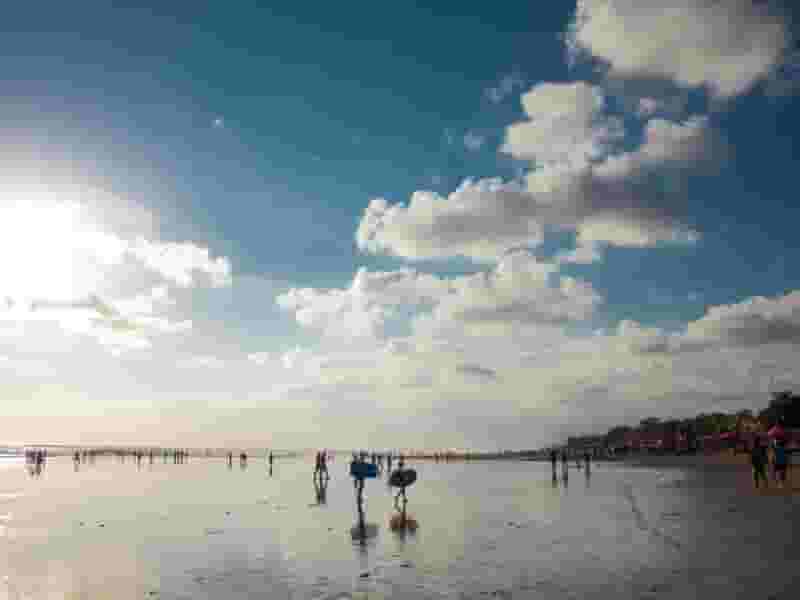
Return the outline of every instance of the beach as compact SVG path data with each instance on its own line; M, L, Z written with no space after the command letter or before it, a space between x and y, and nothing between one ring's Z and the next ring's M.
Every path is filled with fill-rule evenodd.
M312 481L313 462L300 459L277 461L271 478L263 459L250 459L246 466L217 459L192 458L185 465L121 462L115 458L99 458L95 464L74 466L69 458L50 459L39 477L32 477L21 463L4 464L0 478L0 598L324 598L637 598L796 597L796 563L800 553L794 540L800 508L798 495L753 493L748 471L734 465L709 467L667 464L596 463L589 474L571 465L567 479L552 480L549 464L519 461L411 462L420 478L408 491L408 512L420 523L416 533L391 531L388 524L394 513L392 493L384 477L366 481L364 510L371 537L361 541L350 534L356 519L354 488L343 456L330 465L331 478L322 495Z

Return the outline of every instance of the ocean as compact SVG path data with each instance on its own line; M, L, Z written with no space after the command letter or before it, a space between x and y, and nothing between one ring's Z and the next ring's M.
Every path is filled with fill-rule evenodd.
M315 487L310 459L277 460L271 477L262 457L228 467L224 459L192 458L183 466L145 458L139 468L132 459L98 458L95 464L74 465L67 457L51 458L39 475L17 459L4 460L0 475L0 599L99 598L130 599L349 598L794 598L800 589L797 569L798 497L756 497L731 471L594 464L590 474L571 466L567 478L552 479L549 463L511 461L410 463L418 472L418 481L407 490L407 512L419 522L416 532L397 532L388 527L395 505L385 477L366 481L364 507L369 539L353 538L357 515L354 488L344 456L330 464L330 481L324 490Z

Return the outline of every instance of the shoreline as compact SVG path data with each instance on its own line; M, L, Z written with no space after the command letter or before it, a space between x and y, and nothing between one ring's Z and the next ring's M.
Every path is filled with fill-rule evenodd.
M724 475L731 488L752 496L789 496L800 495L800 464L789 465L785 486L780 488L774 480L771 466L766 470L769 479L767 488L754 488L749 454L743 453L735 454L725 453L715 453L713 454L679 455L650 455L627 457L611 460L597 460L598 464L616 464L621 466L638 467L645 469L656 469L660 468L712 472L716 475Z

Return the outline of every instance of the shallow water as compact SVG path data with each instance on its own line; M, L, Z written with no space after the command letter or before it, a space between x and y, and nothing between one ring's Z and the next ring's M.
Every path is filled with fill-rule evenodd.
M343 457L333 463L323 504L312 481L312 463L301 460L278 461L270 478L263 460L251 460L246 468L217 459L192 459L185 465L126 461L104 458L75 469L70 459L51 459L40 476L31 476L21 462L0 466L0 598L322 598L593 598L796 597L796 561L800 557L794 537L799 507L796 497L755 497L733 484L729 473L673 469L651 469L595 464L590 475L571 467L568 480L552 481L549 464L526 462L416 463L420 480L408 490L408 510L420 523L416 533L397 534L388 528L394 502L385 480L367 480L365 491L366 522L376 525L374 538L355 541L350 533L357 517L353 484Z

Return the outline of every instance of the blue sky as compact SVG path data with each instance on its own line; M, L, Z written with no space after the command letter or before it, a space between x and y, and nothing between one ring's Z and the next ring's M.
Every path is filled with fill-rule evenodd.
M26 344L9 334L2 345L7 368L19 374L32 364L47 364L54 381L52 390L23 375L5 390L16 432L32 432L59 415L96 415L76 432L77 440L137 439L130 419L152 422L151 441L169 441L180 433L195 443L376 444L412 416L420 424L417 444L494 446L497 440L474 416L494 419L512 446L546 443L559 435L649 414L691 413L725 401L731 406L763 404L764 385L791 385L794 376L780 360L745 393L719 366L721 349L735 354L745 373L764 356L784 356L800 336L787 335L800 319L792 292L800 287L794 169L798 159L796 15L784 4L679 2L674 20L648 16L646 2L615 0L612 14L597 0L578 3L428 4L359 7L246 2L135 6L98 2L53 6L32 2L6 10L0 38L0 126L7 228L17 232L16 218L31 228L15 248L8 241L5 268L20 270L5 292L15 303L61 302L54 313L10 311L3 320ZM87 218L64 217L64 229L41 227L18 204L76 204ZM77 257L68 269L86 277L67 291L46 288L62 242ZM703 393L683 383L701 356L716 373ZM108 374L99 379L74 367L77 360L109 362ZM543 347L581 359L528 364ZM561 259L576 246L596 255L590 260ZM253 427L254 418L277 413L266 431ZM648 361L656 354L671 378L653 372ZM164 303L160 310L131 302L146 296ZM615 379L620 369L637 372L633 381ZM195 416L190 427L179 418L188 406ZM51 249L29 262L14 256ZM641 351L658 339L664 352ZM348 434L331 434L341 419ZM86 260L103 268L87 275ZM598 354L616 357L598 365Z

